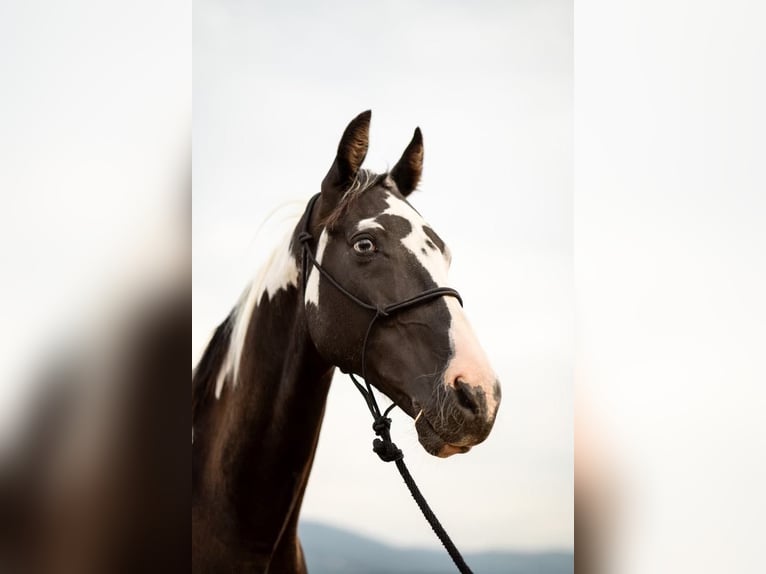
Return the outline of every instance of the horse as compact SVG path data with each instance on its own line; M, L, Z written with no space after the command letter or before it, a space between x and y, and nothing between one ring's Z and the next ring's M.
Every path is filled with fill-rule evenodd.
M390 171L379 174L361 167L368 150L371 111L355 116L343 132L334 161L298 224L246 289L226 319L216 328L192 375L192 572L305 573L306 564L297 533L299 515L317 444L331 380L335 369L362 376L414 420L419 442L428 453L441 458L464 452L485 440L493 427L501 397L499 381L463 311L456 292L446 287L451 254L444 242L407 200L421 179L424 152L422 133L418 127L401 157ZM400 301L410 301L404 309L390 314L383 312Z

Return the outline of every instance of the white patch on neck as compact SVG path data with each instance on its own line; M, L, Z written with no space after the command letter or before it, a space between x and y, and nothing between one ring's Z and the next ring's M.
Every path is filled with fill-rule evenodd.
M270 301L280 291L291 287L297 287L298 282L299 268L290 250L290 241L292 233L289 233L260 270L254 281L249 284L242 294L233 312L233 322L228 351L216 382L215 397L219 398L226 380L230 378L233 386L237 385L240 364L248 328L253 313L265 292Z
M314 265L308 265L308 276L305 293L305 303L312 303L317 307L319 304L319 289L320 273ZM325 250L327 246L329 236L324 229L320 235L315 256L317 263L321 264Z
M494 417L498 404L495 394L497 378L462 308L456 298L448 296L444 298L451 316L450 331L450 340L453 350L453 356L446 370L444 383L450 386L458 377L470 385L481 388L486 396L488 414ZM387 198L388 208L382 213L402 217L411 224L411 232L401 240L402 244L414 255L422 266L430 275L435 284L440 287L448 286L448 274L450 254L446 247L444 253L427 245L432 242L423 228L428 224L409 204L390 193Z

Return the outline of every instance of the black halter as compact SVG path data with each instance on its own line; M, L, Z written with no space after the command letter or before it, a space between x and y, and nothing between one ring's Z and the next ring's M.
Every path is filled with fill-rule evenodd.
M347 373L364 398L374 421L372 427L378 437L373 442L373 451L385 462L394 462L424 515L452 558L461 574L470 574L471 571L423 497L404 463L402 451L393 443L390 433L391 419L387 416L397 404L393 403L382 413L366 375L366 349L371 332L378 319L389 317L397 312L417 306L443 296L455 297L462 307L462 298L456 290L448 287L440 287L432 288L399 302L383 306L373 304L361 299L342 286L317 260L309 245L314 239L309 230L313 208L321 194L316 194L310 199L304 215L302 228L297 238L302 248L302 275L304 298L310 264L341 293L359 306L374 313L366 331L362 344L361 357L361 375L364 385L358 381L352 372Z

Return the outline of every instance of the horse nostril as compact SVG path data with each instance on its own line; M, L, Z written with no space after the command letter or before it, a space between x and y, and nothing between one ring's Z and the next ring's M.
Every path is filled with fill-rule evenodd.
M461 379L457 379L454 385L454 389L458 404L464 409L468 411L475 416L479 414L480 409L478 404L471 391L470 387Z

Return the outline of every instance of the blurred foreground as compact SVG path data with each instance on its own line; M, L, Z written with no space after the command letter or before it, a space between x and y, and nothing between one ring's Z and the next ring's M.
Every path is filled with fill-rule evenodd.
M78 0L66 3L46 2L1 3L0 8L0 100L0 266L0 371L0 573L62 574L172 572L188 569L189 444L180 435L188 417L188 340L190 331L191 5L177 1L157 3L142 0L121 6Z
M171 572L185 570L188 549L189 443L184 448L180 432L189 416L186 404L178 399L186 395L188 380L188 334L190 329L188 277L179 277L161 290L125 303L125 316L107 325L102 338L93 344L53 358L17 441L6 453L0 471L0 572L38 573Z

